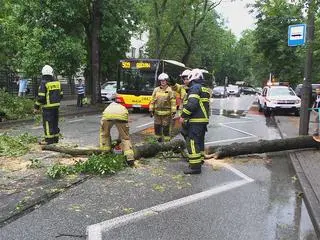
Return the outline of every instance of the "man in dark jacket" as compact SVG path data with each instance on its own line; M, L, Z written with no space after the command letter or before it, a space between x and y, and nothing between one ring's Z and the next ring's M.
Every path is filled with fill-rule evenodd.
M42 79L39 87L37 100L34 106L35 112L38 112L41 107L42 111L43 123L45 139L45 142L41 142L40 144L49 144L58 143L60 130L58 126L59 118L59 112L60 102L62 98L63 94L60 82L55 80L54 79L53 69L50 65L45 65L42 69Z
M204 143L205 133L207 130L207 125L209 122L209 108L210 92L209 88L204 86L204 80L202 71L199 69L193 69L189 76L189 88L187 96L187 102L184 104L182 112L180 121L184 123L186 127L188 136L187 135L186 141L188 153L188 157L189 167L183 172L186 174L201 174L201 167L204 160Z

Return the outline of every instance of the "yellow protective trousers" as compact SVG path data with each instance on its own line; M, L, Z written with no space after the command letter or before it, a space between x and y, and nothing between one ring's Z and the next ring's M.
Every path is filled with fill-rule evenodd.
M167 142L171 140L171 115L159 115L155 114L154 117L154 127L155 135L158 139L158 141Z
M110 132L112 128L115 124L119 133L119 139L121 140L121 144L120 145L128 161L134 160L134 154L132 145L130 140L129 131L129 127L128 122L117 120L107 120L103 119L102 121L101 119L100 130L100 149L108 151L112 150L111 149L111 141L112 141Z

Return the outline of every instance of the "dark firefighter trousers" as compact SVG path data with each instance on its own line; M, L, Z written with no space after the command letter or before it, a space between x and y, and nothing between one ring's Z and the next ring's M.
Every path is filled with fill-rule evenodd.
M200 166L201 165L203 160L204 160L204 149L205 133L207 130L207 124L199 123L185 123L183 126L184 134L182 133L183 134L186 141L186 144L188 152L188 158L189 164L191 168Z
M45 138L45 142L49 143L47 144L58 143L60 130L58 127L59 117L59 108L52 108L50 109L42 109L43 125Z

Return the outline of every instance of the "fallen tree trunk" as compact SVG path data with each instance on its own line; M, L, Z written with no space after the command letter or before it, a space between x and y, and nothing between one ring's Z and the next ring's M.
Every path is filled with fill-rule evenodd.
M185 142L182 140L179 139L164 143L153 143L135 146L134 147L134 155L135 159L139 159L142 157L154 157L157 153L166 151L170 151L179 152L183 149L185 148ZM103 151L99 149L93 149L75 148L63 146L53 145L44 145L41 150L45 150L59 152L68 154L74 156L88 155L105 153L107 151Z
M100 154L106 152L99 149L94 149L74 148L65 146L51 145L44 145L43 147L42 145L42 150L52 151L57 152L68 154L72 156L79 156L96 154Z
M220 146L210 146L206 148L206 154L214 154L216 159L220 159L226 157L249 154L258 153L272 152L290 150L296 149L311 148L320 148L320 143L314 140L312 136L299 136L299 137L283 139L265 140L261 140L253 142L237 143L233 143L228 145Z

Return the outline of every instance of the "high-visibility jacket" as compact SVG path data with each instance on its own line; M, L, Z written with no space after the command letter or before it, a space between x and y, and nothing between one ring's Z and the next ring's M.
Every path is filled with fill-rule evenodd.
M128 111L125 107L120 104L113 102L107 107L106 107L102 115L102 119L105 120L119 120L128 122L128 115L129 115Z
M193 83L191 87L189 88L187 96L187 100L186 104L184 104L181 116L183 118L190 123L206 123L206 125L209 121L209 115L210 115L209 111L210 89L206 87L205 87L200 83Z
M42 80L39 87L37 100L35 104L35 109L39 109L41 105L43 109L48 109L57 108L60 106L60 102L63 96L63 92L61 87L61 83L58 81L48 81L44 79L42 79Z
M168 86L164 88L162 88L159 86L154 89L149 107L149 111L151 111L158 115L169 115L176 112L176 102L175 95L171 88L171 87Z
M186 91L183 85L177 84L177 83L171 87L172 89L175 93L176 101L176 105L180 108L178 109L182 109L183 103L185 99L186 95Z

